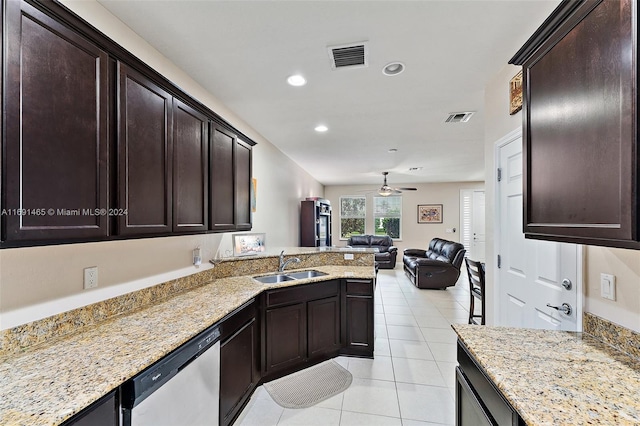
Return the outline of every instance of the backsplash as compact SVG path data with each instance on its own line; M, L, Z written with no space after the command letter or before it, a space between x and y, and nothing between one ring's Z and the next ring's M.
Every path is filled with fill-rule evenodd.
M640 334L634 331L621 326L602 318L587 312L583 314L583 331L612 346L619 350L628 354L636 358L640 359Z
M222 259L212 268L150 287L95 303L2 331L0 337L0 356L20 351L32 346L44 343L49 340L77 332L86 327L92 326L115 316L125 314L159 302L180 293L201 286L219 278L271 273L276 272L278 265L278 256L237 258ZM288 252L288 256L294 254L302 261L294 266L296 270L327 265L344 266L373 266L373 253L354 253L354 260L344 260L344 251L338 252L299 253Z

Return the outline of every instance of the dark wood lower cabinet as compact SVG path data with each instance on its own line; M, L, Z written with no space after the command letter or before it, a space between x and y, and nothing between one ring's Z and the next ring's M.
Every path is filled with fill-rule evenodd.
M457 356L459 365L456 369L456 426L516 426L525 425L524 421L504 398L491 381L483 372L462 344L458 341Z
M259 353L259 342L258 338L259 332L256 303L254 302L239 309L222 322L222 338L220 354L220 425L226 426L232 423L242 409L260 380Z
M332 280L323 282L267 291L264 296L265 315L264 328L264 376L275 377L337 354L342 346L341 327L340 280Z
M119 406L115 390L105 396L70 419L62 424L65 426L115 426L119 425Z
M344 314L343 327L345 338L343 353L349 355L353 355L373 358L374 344L374 280L350 279L345 279L343 282L343 310Z
M306 341L307 337L306 324L306 303L298 303L293 305L267 310L265 318L266 334L266 358L265 371L268 373L286 368L306 360Z
M340 332L340 305L339 296L332 297L308 302L307 308L308 322L308 356L311 358L340 350L341 345Z

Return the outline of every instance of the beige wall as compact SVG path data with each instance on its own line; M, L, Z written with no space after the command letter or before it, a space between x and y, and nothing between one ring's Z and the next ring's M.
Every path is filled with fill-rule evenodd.
M449 183L416 184L403 182L402 186L416 187L418 191L406 191L402 193L403 201L402 240L394 239L394 244L401 252L406 248L426 248L431 238L438 237L455 241L460 241L460 190L484 188L484 182L455 182ZM367 189L376 188L376 185L357 185L355 186L325 186L325 197L331 201L333 212L333 223L332 232L334 245L341 246L346 244L345 240L339 240L339 198L342 196L367 195L367 219L365 231L369 233L373 233L373 197L376 193L367 193ZM443 204L443 224L417 224L417 208L418 204ZM456 228L456 233L446 233L446 229ZM401 267L398 263L396 267Z
M231 233L190 236L140 239L134 240L0 250L0 329L60 312L121 293L162 282L174 277L187 275L199 271L191 263L191 251L197 247L202 247L204 262L215 255L217 251L231 249ZM109 13L96 1L69 1L64 4L160 72L180 87L219 114L258 143L254 148L253 175L257 180L257 208L253 216L253 232L266 232L266 244L272 247L298 246L298 227L299 201L310 195L323 195L323 188L320 184L225 107L218 100ZM83 267L98 266L99 288L91 290L83 290ZM203 264L202 268L207 268L210 264Z
M584 283L584 310L636 331L640 331L640 250L613 249L590 246L585 246ZM518 67L507 65L486 85L485 98L485 112L486 118L485 143L486 199L487 259L495 259L494 224L495 186L495 142L521 126L522 112L510 117L508 113L508 81L519 71ZM613 302L600 297L600 273L614 274L617 278L617 300ZM492 325L494 312L493 295L495 272L495 262L487 261L488 322Z

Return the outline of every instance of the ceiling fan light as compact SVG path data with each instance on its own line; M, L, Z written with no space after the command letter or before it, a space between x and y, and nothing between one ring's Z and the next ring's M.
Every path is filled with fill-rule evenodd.
M393 192L394 191L389 188L381 188L378 192L378 194L385 197L390 196Z

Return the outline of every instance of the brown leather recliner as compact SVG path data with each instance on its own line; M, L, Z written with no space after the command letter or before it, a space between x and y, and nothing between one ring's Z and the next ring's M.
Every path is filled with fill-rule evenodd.
M417 288L435 288L444 289L455 284L460 274L460 269L464 259L465 250L463 245L459 243L438 238L431 239L428 250L416 249L404 249L403 256L404 270L406 275Z
M360 248L376 248L380 251L375 254L375 261L380 269L391 269L395 268L397 255L397 247L393 247L393 240L387 235L382 236L376 235L356 235L349 238L347 242L347 247Z

